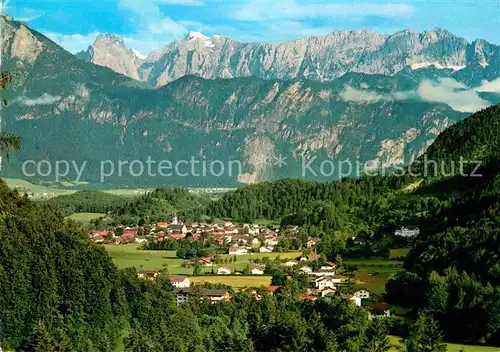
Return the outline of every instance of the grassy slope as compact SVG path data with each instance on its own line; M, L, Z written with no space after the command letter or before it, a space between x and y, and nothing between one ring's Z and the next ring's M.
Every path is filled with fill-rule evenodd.
M358 259L346 260L344 263L348 265L355 265L359 268L356 271L354 289L366 289L371 292L377 294L383 294L385 291L385 285L391 275L397 271L402 270L401 266L403 262L391 260L374 258L376 259ZM403 254L398 249L399 254Z
M75 213L71 215L66 218L69 219L79 222L85 223L85 224L91 221L92 220L97 219L101 217L105 217L107 215L103 213Z
M109 254L118 268L135 267L138 269L145 269L158 270L167 267L170 274L192 275L193 268L184 268L181 266L184 260L177 258L174 251L152 251L140 250L140 245L136 244L127 244L125 245L104 245ZM258 253L251 255L243 255L237 256L237 262L222 265L235 269L242 269L249 263L249 259L254 259L266 257L273 259L279 256L283 259L290 258L295 258L299 256L301 252L288 252L284 253ZM203 268L204 272L211 273L211 268ZM223 254L222 259L234 257L232 256Z
M467 352L499 352L500 348L496 347L480 346L465 345L455 344L447 344L448 349L447 352L460 352L462 348ZM390 336L390 340L391 346L390 352L394 352L401 351L402 341L400 337L394 336Z
M271 284L271 276L199 276L197 277L192 277L189 279L193 282L201 284L204 283L220 283L231 286L236 289L240 289L246 287L254 287L267 286Z

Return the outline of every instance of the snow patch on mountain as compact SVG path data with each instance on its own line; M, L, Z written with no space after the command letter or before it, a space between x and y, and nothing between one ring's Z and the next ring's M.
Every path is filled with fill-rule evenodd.
M438 69L451 69L454 71L458 71L466 67L465 65L443 65L437 61L433 61L435 62L428 62L414 63L410 65L410 68L414 70L431 67L433 66Z
M147 58L147 55L142 54L139 50L135 49L131 49L134 54L140 59L144 59L143 60Z

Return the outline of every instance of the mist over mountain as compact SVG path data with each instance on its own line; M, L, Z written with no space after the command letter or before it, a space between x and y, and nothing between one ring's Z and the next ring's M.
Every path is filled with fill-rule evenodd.
M79 165L87 163L80 180L98 186L149 186L163 184L193 186L233 186L286 177L302 177L321 180L339 178L339 170L327 170L322 174L304 173L303 164L309 162L317 173L323 160L334 164L347 159L363 163L371 161L379 168L388 168L408 161L420 155L444 129L480 109L499 102L498 83L498 46L486 45L474 55L465 55L472 46L444 31L433 31L421 36L407 32L388 37L368 32L338 32L326 37L305 39L304 45L299 41L284 44L311 51L313 46L325 57L324 66L331 73L322 75L323 81L315 79L304 71L297 78L293 66L287 62L254 69L275 77L240 77L228 79L198 77L181 65L173 65L167 80L179 78L160 88L151 87L158 81L148 79L142 82L78 58L64 50L41 34L2 15L1 19L2 69L14 73L15 83L5 94L11 103L3 110L2 129L21 135L23 148L2 170L7 175L26 178L21 167L26 160L73 161ZM359 46L364 36L369 36L380 51L389 42L407 43L392 53L386 53L389 62L398 55L407 57L409 43L419 37L418 43L447 43L455 49L446 54L439 50L421 49L428 61L433 54L443 66L468 66L460 70L439 68L434 65L416 70L401 62L390 69L381 57L381 74L349 72L339 77L341 71L329 70L341 64L330 49L320 49L322 43L348 42L350 48ZM168 160L175 164L178 160L219 161L226 165L226 171L218 176L183 169L171 176L132 176L127 170L120 176L117 171L103 180L100 174L102 161L145 161L149 157L155 161ZM114 35L98 38L92 50L92 58L115 57L109 65L129 76L139 66L138 72L158 56L151 54L144 60ZM170 44L185 48L198 48L189 54L191 63L211 47L205 42L221 40L238 46L241 57L252 46L252 58L270 44L244 44L221 37L208 39L199 34L192 34L189 39ZM215 74L209 60L219 56L209 55L201 67L207 75ZM227 165L234 160L242 166L229 172ZM368 67L367 56L354 67ZM72 172L64 177L73 181L77 175ZM36 173L33 165L25 170L31 175ZM346 45L338 48L348 57ZM275 53L285 49L277 43ZM345 64L344 73L355 66ZM284 57L290 58L290 49L286 49ZM117 55L105 55L109 49ZM44 179L55 180L52 174ZM280 157L284 164L276 165ZM45 178L35 175L32 180ZM290 67L285 75L284 67Z

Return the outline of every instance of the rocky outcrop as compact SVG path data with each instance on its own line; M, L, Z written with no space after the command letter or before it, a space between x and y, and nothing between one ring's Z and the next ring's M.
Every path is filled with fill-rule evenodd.
M80 58L98 65L107 67L118 73L122 74L137 80L141 79L138 70L144 61L144 58L140 57L137 51L127 48L122 38L118 36L110 34L106 34L98 36L92 46L90 46L86 52L81 52L75 55Z

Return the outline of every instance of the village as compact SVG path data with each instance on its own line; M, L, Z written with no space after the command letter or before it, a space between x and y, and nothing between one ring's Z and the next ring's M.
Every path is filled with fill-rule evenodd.
M216 244L216 252L186 260L183 265L187 267L195 267L194 274L203 275L198 268L203 268L209 277L220 277L217 287L207 287L201 284L206 281L193 281L189 275L167 274L174 289L177 305L183 305L195 293L202 298L214 303L231 301L231 291L225 278L236 277L241 280L254 276L272 276L278 269L283 272L286 279L297 278L307 281L307 289L298 299L313 301L317 299L337 296L359 307L363 306L368 309L370 318L391 316L390 308L385 303L373 298L367 289L354 289L352 277L339 274L336 263L327 261L315 251L320 239L308 237L301 251L297 251L295 257L286 256L277 250L282 239L288 236L298 236L300 230L296 225L282 230L277 226L257 224L235 224L230 221L220 221L212 223L200 222L183 223L174 215L170 221L159 221L149 225L126 227L119 225L109 230L92 230L89 235L95 243L103 243L109 246L125 246L134 244L144 248L168 243L175 244L187 240L198 242L208 241ZM248 280L248 284L244 284L238 290L250 292L258 301L266 294L272 295L278 292L282 285L252 285L252 281ZM148 269L138 268L137 275L140 279L153 280L166 272L161 269ZM248 263L238 270L228 263L236 262L238 257L248 258ZM270 259L271 255L276 255L275 260Z
M278 236L280 229L277 227L254 224L244 224L238 225L228 221L209 223L198 222L184 223L174 216L170 222L165 221L161 221L145 226L126 227L119 225L110 230L94 230L89 234L95 243L110 243L115 244L157 242L186 239L199 240L203 237L208 238L221 245L227 245L228 249L227 253L234 255L245 255L252 252L271 253L279 243ZM288 229L289 234L294 234L298 233L298 227L292 227ZM313 247L317 244L313 238L307 243L308 247Z

